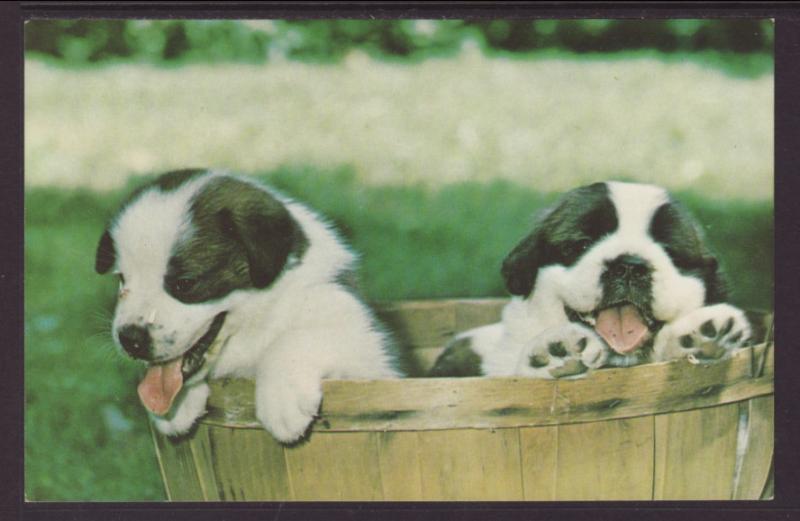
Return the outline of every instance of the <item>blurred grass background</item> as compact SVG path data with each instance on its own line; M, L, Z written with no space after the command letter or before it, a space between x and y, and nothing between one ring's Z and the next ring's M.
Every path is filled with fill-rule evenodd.
M155 171L188 166L226 167L257 176L330 216L363 257L360 277L370 300L505 295L498 269L502 257L526 232L536 211L553 201L560 190L606 178L654 182L669 187L701 221L733 284L733 302L752 309L773 307L772 24L761 20L379 21L326 21L36 20L26 24L25 219L25 489L28 500L157 500L165 498L143 410L134 393L140 369L116 354L108 334L116 284L93 273L94 248L104 225L125 193Z

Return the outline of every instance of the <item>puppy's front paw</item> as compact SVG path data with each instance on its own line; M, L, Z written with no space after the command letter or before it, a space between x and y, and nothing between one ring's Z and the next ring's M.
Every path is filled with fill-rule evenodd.
M568 324L561 327L548 330L538 336L523 350L517 373L523 376L542 378L559 378L580 376L588 370L601 367L606 363L609 353L607 346L593 331L579 324Z
M204 382L184 389L179 397L177 402L168 413L166 416L159 416L149 413L154 425L158 431L168 436L176 436L184 434L190 430L198 418L204 415L206 411L206 403L210 393L210 389L207 383Z
M727 304L718 304L700 308L670 324L664 326L658 335L654 344L654 356L656 360L662 361L690 356L705 361L720 359L749 342L751 335L751 326L742 310Z
M314 381L301 382L273 381L257 387L256 400L256 413L259 420L270 433L279 441L283 443L291 443L300 439L307 431L318 412L322 397L321 382L315 379Z

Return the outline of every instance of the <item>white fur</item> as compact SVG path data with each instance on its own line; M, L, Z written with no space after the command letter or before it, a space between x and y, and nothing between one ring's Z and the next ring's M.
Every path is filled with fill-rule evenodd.
M316 414L321 398L321 380L327 378L392 378L401 375L392 367L385 334L375 328L371 313L356 297L334 281L338 273L354 266L357 260L355 254L342 244L329 226L308 208L251 180L253 185L265 190L283 202L309 241L301 262L290 259L282 275L265 290L236 290L220 300L208 303L184 304L171 297L162 287L173 243L191 231L188 218L189 204L193 195L217 173L204 175L169 193L151 190L144 193L123 211L110 229L117 251L116 270L124 275L125 283L121 288L114 323L115 336L118 326L133 323L149 323L158 359L166 360L179 356L204 334L216 314L227 310L225 323L218 337L225 345L210 371L210 378L244 377L256 379L256 416L279 441L291 442L300 438ZM205 410L208 388L204 380L197 383L193 377L183 390L167 417L154 417L156 428L168 435L185 433Z
M583 354L575 354L589 368L598 367L601 363L613 358L615 365L625 366L635 363L635 356L610 353L604 342L594 331L570 322L564 309L565 304L578 312L587 313L595 309L602 300L601 276L606 262L625 254L637 255L648 261L653 268L652 279L653 309L654 319L671 324L704 308L705 288L701 280L680 273L662 247L649 236L648 229L655 210L669 199L664 189L649 185L609 182L607 186L618 217L618 228L613 233L596 243L572 266L551 265L539 269L533 292L528 298L514 297L504 309L500 323L462 333L458 338L471 337L471 348L482 358L481 371L488 376L524 375L552 379L552 371L564 364L554 357L549 367L531 368L527 361L532 354L546 352L549 343L560 340L571 354L575 343L585 336L587 347ZM729 318L720 308L710 315ZM662 347L660 356L677 356ZM667 327L662 336L675 333ZM597 349L606 352L597 359ZM700 322L692 322L692 327L699 327Z

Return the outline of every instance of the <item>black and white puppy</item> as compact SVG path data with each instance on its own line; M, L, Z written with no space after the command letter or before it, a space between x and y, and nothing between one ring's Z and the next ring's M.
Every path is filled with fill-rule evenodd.
M455 337L435 363L431 376L512 375L551 378L580 375L589 369L605 366L626 366L690 356L699 359L716 359L749 342L751 326L743 311L725 303L726 294L717 261L705 244L699 225L661 187L609 181L579 188L569 192L541 217L534 230L513 249L503 262L502 273L508 290L514 296L503 312L501 322L467 331Z
M159 431L169 435L185 434L204 412L209 393L208 378L243 377L255 379L257 418L280 442L294 442L306 432L319 408L323 378L390 378L403 376L395 346L366 306L346 283L356 265L356 256L340 240L329 225L308 208L250 179L204 170L183 170L166 174L133 194L101 237L96 256L96 271L102 274L112 271L119 276L119 295L112 327L114 339L124 352L148 365L137 391Z

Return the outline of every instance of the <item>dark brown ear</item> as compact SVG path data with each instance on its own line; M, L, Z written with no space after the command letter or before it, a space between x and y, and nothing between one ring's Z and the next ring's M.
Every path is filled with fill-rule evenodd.
M288 257L297 246L298 238L303 236L297 224L283 205L274 201L266 201L260 204L240 206L233 210L224 208L218 215L224 232L235 238L244 249L248 261L250 278L254 287L260 289L267 287L278 277L286 265Z
M114 243L107 229L100 238L96 252L95 267L96 272L100 274L104 274L108 272L114 264L116 260L116 253Z
M534 230L517 244L515 248L507 255L503 262L501 272L508 290L513 295L528 297L533 290L541 262L543 245L540 230Z
M705 282L706 290L705 301L706 305L724 302L729 298L728 286L718 260L714 255L709 252L702 258L702 277Z
M651 221L649 232L651 236L657 243L661 244L677 269L683 273L692 275L704 281L706 291L705 304L712 304L726 301L728 297L727 285L719 262L708 246L702 226L681 203L671 200L657 209Z

